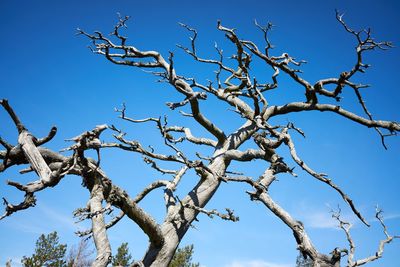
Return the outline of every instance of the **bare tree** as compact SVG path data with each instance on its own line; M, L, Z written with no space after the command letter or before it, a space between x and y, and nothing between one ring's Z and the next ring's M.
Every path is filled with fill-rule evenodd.
M84 238L82 238L79 243L78 246L73 246L69 251L67 258L67 266L70 267L87 267L92 265L93 259L92 255L94 254L94 250L89 247L89 240Z
M312 83L302 77L300 68L306 62L286 53L273 56L273 46L269 37L272 23L262 26L255 22L264 37L265 45L261 49L254 42L240 38L235 29L229 28L218 22L217 29L225 35L236 51L231 57L232 61L227 62L222 50L216 44L217 59L202 58L196 46L197 31L185 24L180 24L191 33L190 46L177 46L196 61L216 67L214 80L204 84L191 77L180 74L174 63L174 55L171 51L167 58L156 51L141 50L127 43L127 38L120 33L129 18L121 16L109 37L97 31L92 34L78 29L78 33L92 40L92 51L115 64L146 70L168 84L183 97L177 101L166 103L172 109L189 109L181 115L191 118L201 127L210 134L213 138L197 137L189 127L169 125L166 117L135 119L128 117L125 105L116 110L122 119L136 124L153 123L160 133L170 154L159 153L153 148L144 147L139 141L127 139L124 132L114 125L100 125L71 139L72 145L63 151L72 151L72 155L67 156L44 147L56 134L56 128L52 128L48 136L41 138L33 137L5 99L0 102L13 120L19 134L17 146L4 140L0 141L5 150L0 152L0 157L3 161L0 171L19 164L30 164L29 168L20 172L25 173L35 171L40 179L27 184L8 180L7 184L25 193L25 199L19 204L14 205L3 199L7 209L1 219L18 211L35 206L35 192L56 186L66 175L77 175L82 177L83 185L91 192L87 207L76 210L75 215L81 219L91 219L92 228L78 233L82 236L89 235L93 237L97 252L93 266L107 266L111 259L111 249L106 230L116 225L124 215L137 224L149 239L148 249L143 258L131 266L168 266L180 242L200 213L236 222L239 218L228 208L223 212L204 208L222 183L246 183L249 187L247 193L252 201L260 202L292 230L299 250L306 257L311 258L314 266L339 266L341 257L348 253L348 266L362 265L352 260L352 242L348 235L350 250L336 248L329 254L322 254L314 245L302 224L271 198L269 189L279 173L288 173L295 176L293 169L277 152L278 148L287 149L294 163L314 178L336 191L353 212L364 224L368 223L349 196L327 175L316 171L303 161L296 149L292 134L305 135L294 123L272 124L278 118L301 112L316 111L331 113L375 130L379 135L384 146L386 137L400 132L400 124L392 121L376 120L368 110L360 91L367 86L353 81L357 73L366 71L369 65L364 62L364 55L367 51L391 48L391 42L380 42L373 39L370 30L355 31L344 22L342 14L336 13L337 20L357 42L355 64L332 78L322 78ZM157 171L172 178L153 181L136 196L132 196L114 183L101 168L101 149L120 149L142 155L145 162ZM204 115L205 105L201 105L209 96L231 106L241 124L236 130L228 133ZM293 81L304 94L302 99L276 106L267 99L266 92L278 90L280 75L284 75ZM163 188L166 211L163 223L157 223L153 216L140 207L140 202L153 191ZM258 178L249 177L228 169L232 162L249 162L255 160L267 165L265 170ZM179 198L174 192L190 168L198 175L196 184L185 197ZM352 90L365 115L359 115L341 106L341 96L344 90ZM184 152L182 143L208 147L210 152L207 156L197 153L197 159ZM262 62L270 73L270 81L265 77L253 77L254 60ZM106 130L113 131L114 141L106 142L100 141L100 135ZM105 217L113 208L120 210L120 214L107 223ZM93 160L84 154L89 150L96 150L98 158ZM395 237L389 235L382 221L387 239L382 243L389 243ZM180 167L174 169L165 169L171 162ZM364 264L378 257L363 259ZM252 148L240 150L245 143ZM346 224L341 223L347 233ZM378 248L381 255L383 245Z

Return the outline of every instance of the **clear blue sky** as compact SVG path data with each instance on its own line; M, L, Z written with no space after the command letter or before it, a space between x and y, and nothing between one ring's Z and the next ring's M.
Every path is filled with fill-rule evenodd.
M221 33L216 30L216 20L221 19L224 25L236 28L241 37L261 42L262 36L252 23L255 18L260 23L271 21L276 25L271 37L277 55L285 51L299 59L307 60L303 75L312 82L325 77L336 77L342 71L349 69L355 60L354 41L335 20L335 7L344 13L348 24L357 29L370 26L377 40L390 40L400 47L400 2L392 1L159 1L21 1L1 0L0 5L0 98L7 98L30 130L39 137L45 135L52 125L58 125L59 133L48 146L56 151L68 145L63 140L103 123L118 125L128 132L130 138L141 140L145 145L161 143L158 132L150 127L133 126L120 121L112 110L123 102L127 103L129 115L138 118L168 114L171 124L191 124L165 107L165 102L181 100L173 89L155 82L155 78L137 69L116 66L93 54L85 47L90 44L86 38L75 36L75 29L111 31L119 12L132 17L127 30L128 41L139 48L157 50L165 54L175 50L177 72L203 80L214 77L213 70L194 63L174 47L178 43L188 45L188 35L176 22L184 22L199 30L199 51L206 56L214 55L213 46L215 40L227 51L231 49ZM335 228L335 222L330 219L329 206L341 206L345 217L355 222L353 231L358 251L356 257L361 258L373 254L383 233L373 219L374 207L377 203L384 209L389 230L400 234L399 159L400 139L395 137L386 140L390 150L384 150L377 135L374 131L331 115L311 113L282 118L282 122L293 121L306 132L307 139L295 138L299 154L316 170L327 173L350 195L372 225L370 229L357 222L341 199L331 190L298 170L299 177L282 176L271 188L271 195L298 219L303 220L314 242L321 251L326 253L336 246L343 246L345 242L344 234ZM233 208L241 220L237 223L227 222L202 216L185 238L183 244L195 244L195 259L208 267L228 266L271 267L293 266L297 255L295 242L290 231L260 204L250 202L245 192L246 185L224 185L207 207L222 209L226 207ZM78 227L83 228L88 225L73 223L72 212L75 208L85 206L89 193L80 186L80 178L71 176L64 179L57 187L37 194L38 202L36 207L16 214L0 222L0 267L11 257L16 264L21 257L32 253L35 241L40 234L58 230L62 241L71 245L79 242L73 233ZM357 75L356 81L372 84L371 88L365 89L365 99L376 118L400 121L399 103L400 99L399 83L400 51L397 47L388 51L367 54L366 62L373 65L365 75ZM104 151L102 167L115 182L133 194L160 175L145 167L139 156L127 153ZM121 242L129 242L132 253L136 259L142 256L147 244L146 239L139 229L127 220L108 233L115 250ZM18 175L18 167L1 174L0 196L16 203L22 199L22 194L4 184L7 179L27 182L36 179L33 174ZM238 126L237 117L225 106L219 106L212 102L204 111L228 132ZM299 89L283 79L281 88L269 96L271 103L282 103L300 96ZM398 267L398 253L400 246L398 241L386 248L384 259L370 266ZM0 110L0 135L11 142L16 143L16 132L5 112ZM142 205L158 218L162 218L163 207L153 208L162 197L160 191ZM248 175L259 176L265 166L253 163L237 167ZM345 93L344 106L361 114L353 94ZM258 77L270 78L270 69L257 69ZM194 182L188 178L179 194L183 195ZM195 133L201 134L201 129L194 129ZM283 151L290 165L294 165ZM110 134L102 138L111 140Z

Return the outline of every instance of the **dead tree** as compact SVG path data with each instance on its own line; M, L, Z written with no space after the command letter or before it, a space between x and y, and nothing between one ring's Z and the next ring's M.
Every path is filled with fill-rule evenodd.
M294 175L293 169L277 152L277 148L283 147L288 150L294 163L310 175L336 192L364 224L369 225L350 197L327 175L314 170L303 161L297 151L292 137L293 133L303 135L305 134L291 122L283 125L272 124L270 120L294 113L313 111L331 113L375 130L379 135L385 147L385 137L400 132L400 123L375 119L369 112L360 91L367 86L353 81L357 73L365 72L369 66L364 61L364 55L367 51L391 48L391 42L378 42L372 38L370 30L354 31L343 20L343 16L336 12L336 19L350 35L357 40L355 64L332 78L322 78L312 83L302 77L300 68L306 62L286 53L275 55L269 36L272 24L264 26L255 23L263 35L266 46L260 48L253 41L241 39L235 29L229 28L218 22L217 29L225 35L236 51L231 57L232 61L227 62L222 50L216 46L217 59L202 58L196 45L198 31L184 24L180 25L191 33L190 46L177 46L184 52L198 62L216 67L214 81L204 84L191 77L182 76L175 66L173 52L166 57L155 51L140 50L127 42L121 31L126 25L128 17L121 17L109 37L100 32L88 33L78 28L78 33L91 40L93 52L116 64L146 70L168 84L183 97L177 101L166 103L172 109L188 109L189 113L181 111L182 116L190 117L201 127L210 134L213 138L197 137L188 127L169 125L166 118L131 119L127 116L125 105L117 111L122 119L136 124L153 123L160 133L171 154L159 153L152 148L144 147L139 141L127 139L124 132L114 125L100 125L71 139L73 144L64 150L72 151L72 155L67 156L44 147L56 134L56 128L52 129L47 137L37 139L26 128L6 100L2 100L1 104L13 120L19 134L18 142L15 146L1 139L0 143L6 149L0 152L0 157L3 161L0 172L15 165L29 164L29 168L20 172L35 172L39 179L25 185L12 180L6 183L25 193L25 199L19 204L14 205L3 199L6 209L2 219L18 211L35 206L35 193L56 186L66 175L77 175L82 177L83 185L91 192L87 207L76 210L75 215L81 219L91 219L92 229L78 233L82 236L92 235L98 253L93 266L107 266L111 258L111 249L106 230L117 224L123 216L128 217L141 228L149 240L148 250L140 261L132 266L167 266L180 242L200 213L220 217L225 220L237 221L238 217L228 207L225 213L204 208L222 183L246 183L249 187L247 193L252 201L260 202L292 230L299 249L304 256L312 259L314 266L339 266L341 257L348 255L348 266L359 266L381 257L385 244L391 242L396 236L390 235L381 220L387 238L382 241L375 256L354 261L354 245L349 233L349 226L335 214L346 234L350 249L335 248L327 255L319 252L312 242L303 225L270 197L269 189L279 173L288 173ZM146 162L158 172L171 176L171 179L155 180L135 196L131 196L113 182L101 168L100 155L102 149L119 149L141 154ZM242 124L235 131L227 133L203 114L207 97L212 97L231 106ZM279 90L279 80L282 74L293 80L304 94L302 99L282 105L270 103L265 93L272 90ZM147 212L140 207L140 202L153 191L161 188L164 190L164 203L166 210L164 221L160 224ZM244 163L256 160L267 166L264 172L257 178L245 176L227 170L231 163L237 161ZM343 108L340 101L343 90L353 91L365 114L359 115ZM178 198L175 191L190 168L198 175L197 183L184 198ZM212 151L211 155L191 158L180 148L183 142L197 146L208 146ZM265 65L268 77L256 78L252 76L254 59ZM107 142L100 141L100 135L106 130L113 133L115 140ZM120 210L120 214L108 222L104 218L112 208ZM178 170L165 169L162 165L171 162L179 166ZM85 153L89 150L97 151L98 159L89 158ZM241 149L243 143L252 144L253 148ZM330 104L333 98L337 104Z

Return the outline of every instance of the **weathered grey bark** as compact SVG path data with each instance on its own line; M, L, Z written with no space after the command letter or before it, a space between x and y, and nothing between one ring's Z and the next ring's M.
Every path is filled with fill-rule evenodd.
M38 175L43 183L49 183L51 180L51 170L47 165L33 141L33 137L30 133L26 131L22 131L19 135L18 142L21 146L22 150L23 150L25 155L32 167Z
M198 185L182 200L182 205L174 208L167 214L166 219L161 228L165 243L160 247L150 246L143 260L144 266L166 266L165 264L171 261L177 247L190 226L197 216L198 212L189 208L185 208L185 204L190 204L200 207L204 207L211 198L218 188L220 180L216 177L207 173L202 178ZM210 163L208 167L212 172L223 175L227 167L222 157Z
M96 179L94 185L91 190L91 194L89 202L90 211L93 215L91 219L92 221L92 226L93 238L95 243L97 254L96 258L92 265L93 266L107 266L111 261L111 248L106 231L106 228L103 213L103 208L102 203L104 199L103 192L103 188L101 184L100 179Z
M350 197L325 174L316 172L302 160L296 150L290 132L305 134L292 123L284 125L271 125L271 119L293 113L311 111L330 112L364 126L374 128L381 137L383 145L386 136L400 132L400 124L396 122L375 120L367 108L358 89L366 87L350 81L355 73L365 71L367 65L363 63L363 55L365 51L390 47L390 42L377 42L370 36L370 32L354 32L344 22L341 15L337 14L337 19L349 33L355 36L358 42L356 49L357 60L351 70L340 73L338 78L321 79L313 84L302 78L293 66L301 66L306 61L297 61L287 53L277 56L270 56L272 45L267 37L272 25L264 27L256 24L264 34L266 46L263 52L251 41L240 39L235 30L223 26L219 21L216 28L225 34L236 50L233 67L224 63L223 51L216 47L219 59L204 59L199 56L196 47L197 31L184 24L181 25L192 33L190 48L178 46L196 61L217 66L215 82L204 85L192 78L180 76L175 69L172 52L166 59L158 51L143 51L126 44L126 37L119 34L129 17L121 18L113 31L115 42L98 31L91 35L79 29L78 32L93 41L93 51L115 64L148 69L184 97L182 101L166 103L172 109L188 107L190 113L181 112L183 116L191 117L210 134L213 138L196 137L188 127L168 125L167 119L156 118L134 119L127 117L125 105L118 111L122 119L134 123L154 123L164 140L164 144L171 150L171 154L159 154L152 148L146 148L137 141L125 139L125 134L115 126L100 125L71 139L73 144L65 149L73 152L72 156L65 156L40 146L52 139L57 129L53 127L47 137L37 139L28 132L6 100L0 102L13 120L19 134L18 145L13 146L0 138L0 143L6 150L0 152L0 172L14 165L27 164L31 166L22 173L35 171L40 179L25 185L11 181L7 183L24 192L26 197L20 204L12 205L5 200L6 211L0 220L17 211L35 206L35 192L57 185L64 176L69 174L81 176L84 185L90 192L88 207L76 210L75 215L81 219L91 219L92 227L78 235L92 235L96 246L97 256L93 266L107 266L111 259L111 249L107 235L107 229L114 226L125 216L138 225L149 240L149 246L143 258L131 266L168 266L180 242L200 213L233 221L239 219L227 208L227 214L205 208L222 183L245 182L253 191L247 191L251 200L260 202L290 228L300 251L306 257L310 257L316 267L338 267L342 256L347 255L348 266L359 266L380 258L385 245L397 237L389 234L381 218L377 217L383 226L386 239L382 240L375 256L353 261L355 246L346 223L336 216L349 242L349 250L336 248L328 255L319 252L312 242L303 225L272 199L269 193L270 187L279 173L296 174L277 152L277 148L284 147L288 150L294 163L313 177L335 190L361 221L368 224ZM142 155L145 162L160 173L173 176L172 178L153 181L136 196L131 196L112 182L100 167L100 149L121 149ZM231 133L227 133L203 114L201 102L206 100L209 95L231 106L240 117L242 125ZM278 89L280 72L286 74L304 91L305 99L280 105L270 105L263 92ZM158 188L164 188L165 220L160 224L146 211L140 207L140 201ZM262 161L266 166L265 171L256 179L227 171L233 161L248 162L254 160ZM251 66L253 58L259 58L273 70L271 83L260 84L252 77ZM346 88L353 89L365 115L361 116L339 106L341 92ZM197 183L182 200L174 193L188 169L193 169L199 177ZM211 155L206 157L198 155L196 160L190 159L179 147L180 141L211 148ZM114 132L115 142L101 142L100 135L108 129ZM114 206L121 213L106 224L106 213ZM182 166L177 170L169 170L157 165L163 162L172 162ZM91 149L97 150L97 161L86 157L84 152ZM322 103L327 98L338 100L338 105ZM244 143L252 144L254 148L239 150ZM335 89L327 90L325 85L334 85ZM386 129L390 134L383 133Z

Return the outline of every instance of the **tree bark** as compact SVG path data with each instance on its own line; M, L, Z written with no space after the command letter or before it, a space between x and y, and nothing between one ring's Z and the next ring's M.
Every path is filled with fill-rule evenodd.
M93 238L95 243L97 254L96 258L92 265L94 267L106 267L111 261L111 249L106 230L106 227L104 219L102 202L104 199L103 192L103 188L97 178L95 183L90 191L91 195L89 202L89 206L92 217L92 226Z

